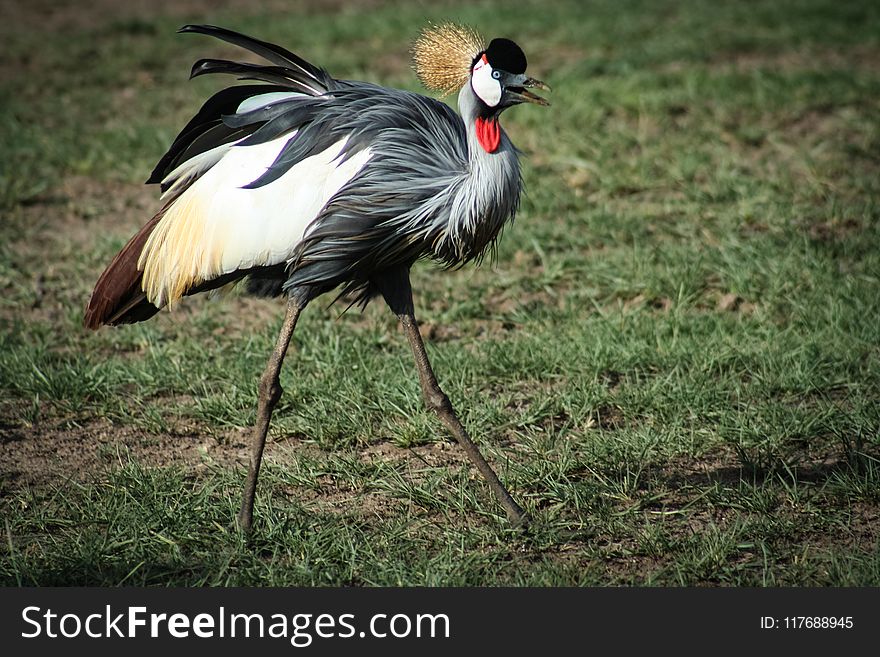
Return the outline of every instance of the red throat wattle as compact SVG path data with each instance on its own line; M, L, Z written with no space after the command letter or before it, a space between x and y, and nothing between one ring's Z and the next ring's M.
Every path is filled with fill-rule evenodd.
M497 118L492 118L486 119L479 117L476 120L476 133L480 144L487 153L494 153L498 148L500 141L500 128Z

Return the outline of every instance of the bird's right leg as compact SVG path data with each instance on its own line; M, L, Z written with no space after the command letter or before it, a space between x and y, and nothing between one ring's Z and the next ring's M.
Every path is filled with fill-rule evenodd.
M413 313L406 313L398 316L415 357L424 399L429 409L433 410L448 428L467 455L483 476L498 501L502 505L514 527L524 526L528 521L526 513L512 497L472 440L457 415L448 397L440 387L430 363Z
M461 422L448 397L440 387L428 357L415 316L408 269L397 269L389 272L374 280L392 311L397 315L412 350L417 367L424 400L428 408L436 413L440 420L445 424L471 461L483 476L490 489L507 514L509 519L514 527L522 527L528 524L528 516L501 482L493 469L485 459Z
M308 302L308 296L295 291L289 298L285 318L275 346L259 383L259 400L256 421L253 431L249 469L244 489L241 508L238 515L238 524L246 533L251 530L256 489L264 448L272 413L282 393L279 377L281 367L300 313Z

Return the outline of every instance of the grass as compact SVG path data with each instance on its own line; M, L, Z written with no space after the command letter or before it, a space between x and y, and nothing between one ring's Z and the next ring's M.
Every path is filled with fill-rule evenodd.
M172 4L147 16L126 11L64 12L2 28L5 54L0 71L0 443L2 453L0 583L34 585L880 585L880 102L880 10L861 2L564 2L516 3L368 4L333 13L226 7L215 14L187 14ZM530 56L530 72L554 86L551 109L516 108L503 116L506 129L523 152L528 193L515 225L504 233L496 263L449 273L417 264L412 280L436 372L478 442L536 522L530 534L512 533L478 476L423 407L406 343L386 309L376 303L361 315L314 303L303 316L281 380L286 392L276 413L258 498L256 532L249 540L231 528L243 479L247 427L253 422L257 380L273 343L284 305L241 298L190 300L178 311L135 326L89 334L80 327L82 307L101 268L156 207L154 193L137 186L216 81L184 81L192 60L236 51L174 30L189 21L221 23L286 45L337 74L416 90L405 47L427 19L451 18L518 39Z

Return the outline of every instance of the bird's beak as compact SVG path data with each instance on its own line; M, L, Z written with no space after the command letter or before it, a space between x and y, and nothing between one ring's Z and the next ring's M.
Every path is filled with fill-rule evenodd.
M542 81L530 77L519 80L517 86L508 87L508 92L512 100L516 102L527 102L548 107L550 104L547 100L539 96L528 91L528 88L536 88L551 92L550 86Z

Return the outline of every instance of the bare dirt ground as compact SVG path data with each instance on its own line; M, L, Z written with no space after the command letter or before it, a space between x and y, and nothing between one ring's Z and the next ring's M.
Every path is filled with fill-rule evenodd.
M217 466L247 462L246 437L242 431L223 434L176 433L161 435L147 434L134 428L116 426L103 418L72 427L66 420L51 420L29 425L20 423L15 404L6 404L0 413L0 475L4 488L54 486L69 479L82 480L99 476L104 469L119 467L132 460L163 466L182 466L196 473Z

